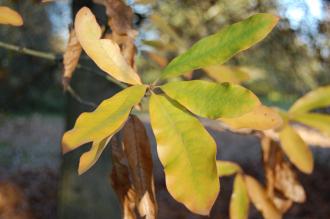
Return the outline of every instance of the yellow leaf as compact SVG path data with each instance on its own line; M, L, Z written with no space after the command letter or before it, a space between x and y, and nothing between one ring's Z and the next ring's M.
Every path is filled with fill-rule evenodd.
M219 193L219 179L217 175L216 162L216 144L210 135L197 119L181 106L165 96L152 94L150 101L150 110L151 125L156 138L158 155L164 168L167 188L170 194L178 201L184 204L190 210L195 213L203 215L208 215Z
M249 79L249 75L245 70L238 67L233 66L217 65L211 65L213 66L204 67L205 72L213 79L218 82L228 82L238 84Z
M254 205L262 214L265 219L281 219L282 217L281 213L279 211L272 202L267 195L266 191L263 187L263 186L259 184L259 182L252 177L247 175L244 177L248 192L250 199Z
M317 113L302 113L304 114L300 114L294 115L292 116L292 120L299 122L314 128L317 129L327 135L330 136L330 115L326 115Z
M233 192L231 196L230 205L230 219L247 219L248 217L249 205L249 201L248 192L242 175L241 174L237 174L234 181Z
M81 155L79 163L78 172L79 175L83 174L93 166L99 158L105 148L111 139L113 137L111 136L99 141L94 141L90 150Z
M232 128L235 129L248 128L258 130L265 130L273 128L277 128L282 125L282 119L280 115L274 110L268 107L261 105L257 107L252 111L239 117L235 118L222 118L218 120L220 120L227 124Z
M146 87L142 85L135 85L124 90L118 93L112 97L104 101L99 105L95 111L88 113L82 113L77 120L75 125L73 129L66 132L63 137L62 142L63 148L63 152L65 153L74 149L81 145L92 141L99 142L103 141L106 138L114 134L121 128L123 124L126 120L130 112L132 107L139 102L144 95ZM96 142L95 147L98 145Z
M240 167L240 166L233 162L227 161L218 161L220 160L216 161L216 162L218 177L229 176L242 171Z
M90 58L95 62L97 66L110 75L120 81L131 84L141 84L140 78L136 72L129 66L122 54L119 47L116 43L109 39L100 39L102 32L100 27L97 22L95 17L92 13L87 7L83 7L77 14L75 20L75 28L78 39L82 47Z
M299 169L303 172L308 174L312 172L313 170L313 156L311 151L308 146L294 129L289 125L285 125L279 134L281 145L283 150L288 157L291 162Z
M20 14L19 14L15 11L9 8L4 6L0 6L0 24L7 24L15 26L19 26L23 25L23 20Z

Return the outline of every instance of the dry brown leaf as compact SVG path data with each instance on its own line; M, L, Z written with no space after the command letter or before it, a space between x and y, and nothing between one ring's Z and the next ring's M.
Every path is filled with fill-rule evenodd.
M151 52L146 52L147 56L153 61L159 65L159 66L163 68L164 67L167 65L168 61L166 57L162 56L157 53Z
M147 134L144 126L142 122L135 116L131 115L129 119L123 129L123 134L124 150L126 154L128 161L128 165L133 186L134 186L137 196L136 204L141 217L145 217L147 219L155 219L157 215L157 204L155 198L153 175L152 171L153 167L151 153L151 148Z
M245 178L246 185L248 190L248 192L250 199L255 206L262 214L266 219L280 219L283 217L282 216L281 212L277 209L273 203L269 198L266 191L263 187L257 180L250 176L246 175Z
M64 71L63 73L62 84L65 90L66 90L67 86L68 86L74 71L76 68L81 54L82 48L78 40L74 29L72 28L70 32L70 34L68 42L63 58Z
M122 209L122 219L136 219L135 212L136 205L135 204L136 197L136 193L133 188L131 182L129 175L129 171L127 158L120 138L119 134L115 134L111 143L112 153L112 163L113 163L111 176L111 180L112 186L116 193L120 201Z
M15 11L14 10L4 6L0 6L0 24L6 24L15 26L19 26L23 25L23 20L20 14Z
M278 143L274 141L267 137L263 137L261 141L262 145L263 153L263 158L266 178L267 180L267 190L268 196L272 199L274 203L283 213L287 211L292 205L292 201L297 202L304 202L306 197L304 190L302 186L298 181L296 175L292 169L290 163L286 160L283 152L281 148Z

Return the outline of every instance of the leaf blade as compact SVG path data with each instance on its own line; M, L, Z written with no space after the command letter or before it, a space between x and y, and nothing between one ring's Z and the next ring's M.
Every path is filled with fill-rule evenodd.
M234 182L234 186L230 201L230 219L246 219L248 218L249 206L249 198L248 193L243 176L241 174L237 174L235 177Z
M330 116L317 113L305 113L303 114L293 115L292 120L299 122L314 128L317 129L327 135L330 136Z
M86 7L82 7L78 12L75 19L75 28L78 39L82 47L90 58L95 62L98 67L104 71L118 80L130 84L141 84L140 78L136 72L128 64L125 59L122 55L119 47L116 43L109 39L101 39L102 32L100 27L97 22L95 17L91 11Z
M23 19L19 13L10 8L4 6L0 6L0 24L6 24L16 26L22 26L23 24Z
M203 215L208 215L212 206L216 200L219 190L219 180L217 175L215 159L216 151L216 145L213 139L197 119L178 104L164 96L152 94L150 101L150 111L151 125L156 138L158 155L165 170L166 184L169 192L176 200L182 203L190 210L195 213Z
M118 131L126 120L130 112L132 107L140 101L144 95L146 88L144 85L136 85L128 88L118 93L112 97L104 101L97 107L95 111L88 113L82 113L78 118L75 124L74 128L66 132L63 137L62 142L63 153L73 150L83 144L93 141L100 141L105 138L112 135Z
M244 50L252 46L267 36L267 35L275 26L279 19L278 17L270 14L264 14L260 13L252 16L245 20L224 28L217 33L204 38L196 43L186 52L172 60L167 67L162 71L162 79L178 76L186 72L196 69L217 64L221 64L223 63L239 52Z
M217 171L218 177L229 176L242 171L242 170L240 166L233 162L227 161L222 161L218 160L216 161Z
M168 96L177 101L193 113L200 116L212 119L217 119L221 117L227 118L240 116L251 111L261 103L256 96L250 91L239 85L234 85L226 83L221 84L199 80L193 80L191 81L180 81L168 83L160 87Z
M291 162L299 169L303 172L309 174L313 171L314 162L312 153L309 148L303 140L295 130L289 125L285 125L282 129L279 134L281 145L283 150L286 154Z

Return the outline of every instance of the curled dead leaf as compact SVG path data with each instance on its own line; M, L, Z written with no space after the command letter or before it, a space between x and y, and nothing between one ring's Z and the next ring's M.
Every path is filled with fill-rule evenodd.
M62 78L62 84L65 90L66 90L67 87L76 68L81 54L82 48L78 40L74 29L72 28L70 32L68 43L65 52L63 56L63 60L64 70Z

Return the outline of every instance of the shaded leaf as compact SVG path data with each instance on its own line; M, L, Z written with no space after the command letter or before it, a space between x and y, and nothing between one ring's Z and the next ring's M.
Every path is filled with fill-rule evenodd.
M136 192L136 205L138 208L141 217L145 217L147 219L152 219L156 218L157 214L157 203L155 197L154 187L153 172L153 166L151 154L151 148L147 134L145 128L143 124L136 116L132 115L127 122L123 128L123 136L124 150L127 157L130 174L132 183Z
M238 84L247 80L250 78L248 73L243 69L239 67L232 66L218 65L211 65L213 66L208 66L203 68L207 74L209 76L213 79L218 82L228 82Z
M95 111L87 113L82 113L77 120L73 129L66 132L63 137L62 141L63 153L70 151L78 147L83 144L93 141L99 142L117 132L122 126L126 120L133 106L139 102L144 95L146 87L142 85L134 85L136 86L129 87L110 98L104 101L99 105Z
M133 84L141 84L141 81L138 75L126 61L121 52L119 47L116 43L109 39L100 39L102 32L100 27L97 22L95 17L92 13L87 7L82 7L84 8L80 9L76 16L75 23L75 30L79 41L82 47L90 58L104 71L118 80L126 83Z
M129 174L128 162L127 157L124 151L124 147L121 140L120 136L118 134L114 136L112 143L111 141L112 160L113 166L112 164L111 181L112 187L115 191L119 199L121 205L122 215L122 219L136 219L135 211L136 207L136 201L137 195L132 185Z
M276 208L272 202L268 197L266 191L263 186L259 184L259 182L252 177L247 175L244 177L248 192L251 201L254 205L262 214L264 218L269 219L278 219L283 218L281 214Z
M150 101L150 113L151 125L156 138L158 155L164 168L167 188L170 194L178 201L184 204L190 210L195 213L203 215L208 215L216 199L219 192L219 180L217 175L216 162L215 158L216 154L216 143L200 122L180 105L164 96L152 94Z
M289 125L285 125L279 134L281 145L283 150L288 157L291 162L299 169L303 172L308 174L312 172L314 163L313 158L312 152L303 140L295 130Z
M229 176L238 173L242 171L240 167L240 166L233 162L227 161L221 161L217 160L216 162L218 177Z
M250 91L238 85L234 85L226 83L221 84L199 80L193 80L191 81L181 81L171 82L161 86L161 89L170 97L174 99L184 106L194 114L212 119L217 119L221 117L228 118L240 116L251 111L260 104L258 98Z
M99 141L94 141L90 150L82 154L80 158L78 170L78 174L80 175L84 173L92 167L96 162L99 158L109 142L111 140L112 136L106 138Z
M312 91L311 91L296 101L290 109L289 112L293 114L302 113L315 109L325 107L330 105L330 86L323 86L325 87L320 87Z
M268 196L273 199L275 204L282 212L286 212L291 205L292 201L299 202L304 202L306 197L305 192L302 186L298 181L296 175L292 169L288 161L285 159L284 154L279 144L273 140L267 137L263 137L261 141L262 145L263 153L263 158L266 175L267 183L267 188Z
M15 26L19 26L23 25L23 20L20 14L15 11L12 9L4 6L0 6L0 24L6 24Z
M248 193L243 176L241 174L237 174L234 181L233 192L231 196L230 205L230 219L246 219L248 218L249 204L249 198Z
M65 91L77 66L81 54L82 48L78 40L74 29L71 29L67 46L65 52L63 56L63 61L64 69L62 81Z
M270 129L277 128L281 126L283 122L281 116L274 110L270 108L263 105L261 105L257 107L252 111L247 113L239 117L235 118L221 118L219 119L231 127L231 128L236 129L246 128L258 130L265 130Z
M277 23L279 19L278 17L270 14L264 14L260 13L252 16L245 20L229 26L225 27L217 33L204 38L196 43L186 52L172 60L163 71L162 78L166 78L178 76L186 72L196 69L218 64L219 65L223 63L239 52L249 48L267 36Z
M293 115L292 117L292 120L297 121L304 124L319 130L320 131L329 136L330 136L330 115L325 115L317 113L304 113L302 114Z

